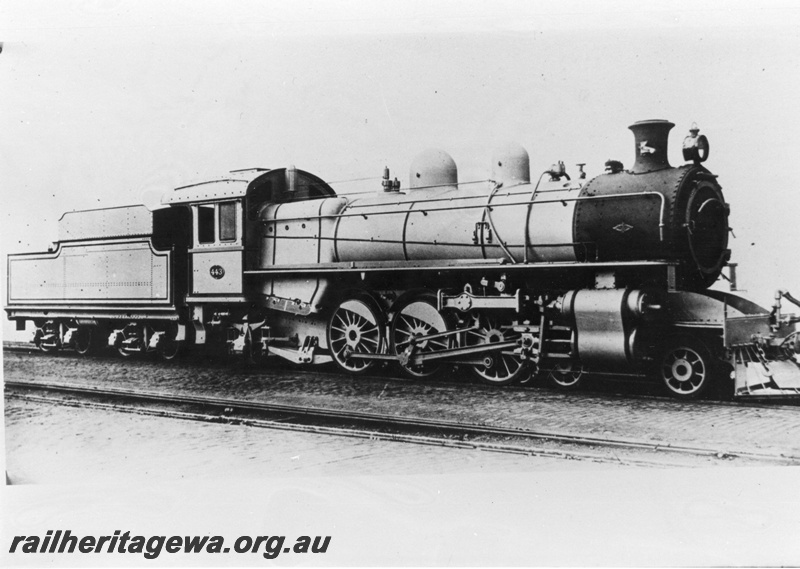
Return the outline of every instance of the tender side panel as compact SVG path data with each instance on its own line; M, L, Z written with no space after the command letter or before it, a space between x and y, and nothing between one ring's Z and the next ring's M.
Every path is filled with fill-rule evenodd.
M153 215L145 206L134 206L70 212L65 213L59 221L59 241L65 241L95 239L149 235L153 233Z
M171 251L154 251L148 238L138 241L62 244L55 252L9 256L8 271L8 306L22 305L109 304L168 304L172 303L170 283Z

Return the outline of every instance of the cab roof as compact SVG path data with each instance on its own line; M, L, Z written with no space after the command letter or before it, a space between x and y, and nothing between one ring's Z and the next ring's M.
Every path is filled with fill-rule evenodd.
M291 192L286 189L287 168L275 169L254 168L250 169L231 171L229 175L222 178L179 187L163 193L161 200L161 205L184 205L240 198L253 194L258 194L260 200L278 203L282 202L336 196L335 191L325 182L317 176L299 169L291 169L295 174L295 191Z
M162 205L177 205L242 197L246 195L251 182L257 179L265 173L270 172L270 169L258 168L231 171L229 176L223 178L186 185L166 191L162 196L161 201Z

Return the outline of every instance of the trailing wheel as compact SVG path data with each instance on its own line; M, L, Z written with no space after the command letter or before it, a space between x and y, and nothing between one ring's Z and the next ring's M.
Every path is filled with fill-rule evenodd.
M373 366L376 361L354 357L353 354L379 354L384 341L384 324L382 314L378 304L365 294L346 299L340 303L333 313L329 322L327 331L329 348L333 359L338 366L348 372L355 374L363 373Z
M678 398L687 399L697 398L709 388L712 382L713 368L713 360L708 348L700 341L690 336L680 336L667 341L659 359L658 375L671 395Z
M438 372L442 365L437 362L427 362L417 365L413 364L413 356L417 354L445 350L451 346L450 337L443 337L419 340L414 339L449 331L451 327L446 319L436 308L436 299L432 295L422 294L403 302L394 309L394 317L392 321L390 335L392 353L403 356L400 362L401 370L411 378L422 378L431 376Z
M488 384L503 385L521 380L527 372L524 362L512 353L513 348L508 348L504 350L484 354L484 363L480 365L475 365L471 367L472 372L480 379ZM478 329L466 332L466 342L468 346L475 346L487 344L515 341L519 338L519 334L514 332L510 326L500 326L496 319L480 314L477 318Z
M158 345L158 354L161 359L168 361L175 359L181 354L184 346L184 342L177 340L178 330L178 325L176 324L170 326L164 333Z
M242 353L244 364L256 366L261 365L265 358L263 347L261 343L253 340L255 339L251 337L245 341Z

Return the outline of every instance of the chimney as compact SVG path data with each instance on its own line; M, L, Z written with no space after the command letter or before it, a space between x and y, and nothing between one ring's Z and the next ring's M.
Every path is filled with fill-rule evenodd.
M628 128L633 131L635 138L635 149L636 157L632 172L638 174L664 169L670 167L667 154L669 130L675 125L667 120L648 120L635 123Z

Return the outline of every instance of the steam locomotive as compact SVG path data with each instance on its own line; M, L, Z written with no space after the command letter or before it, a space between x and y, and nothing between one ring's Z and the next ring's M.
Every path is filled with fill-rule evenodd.
M455 161L442 150L426 150L413 161L407 191L385 170L380 188L368 194L338 195L322 178L295 168L238 170L221 179L176 188L163 194L160 208L137 206L68 212L59 220L59 240L49 252L9 255L7 313L20 329L34 322L33 342L45 352L69 348L83 355L106 345L126 356L154 351L171 360L187 346L214 348L254 360L276 355L299 364L334 363L347 373L360 374L390 362L411 377L427 377L448 366L467 368L487 383L505 384L541 375L563 390L577 388L587 373L656 377L677 398L699 397L715 382L729 393L754 396L800 394L798 317L781 313L780 298L799 304L789 293L780 293L771 311L734 294L707 289L723 275L736 284L728 246L729 210L716 176L703 166L711 147L695 126L683 142L684 166L670 167L666 153L671 122L651 119L630 126L635 138L635 162L629 171L618 160L606 162L606 172L588 181L583 171L573 180L560 162L531 179L528 153L520 146L508 145L493 156L491 181L459 183Z

